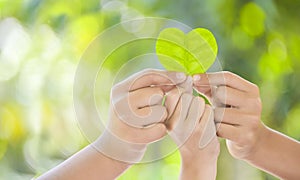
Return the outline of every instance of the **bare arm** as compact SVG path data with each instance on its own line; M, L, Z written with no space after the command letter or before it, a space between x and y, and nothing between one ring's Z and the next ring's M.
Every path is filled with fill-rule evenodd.
M38 178L39 179L93 179L114 179L120 175L133 164L139 162L142 158L146 149L147 144L151 143L160 139L166 134L166 127L164 123L168 115L167 110L162 104L164 92L173 88L186 80L185 75L180 73L154 70L145 70L130 77L114 86L111 95L111 101L109 121L107 128L101 136L94 142L58 166ZM162 87L159 85L165 85Z
M212 180L216 179L217 171L217 161L220 149L219 142L214 130L206 127L210 125L209 121L213 121L213 113L211 107L206 105L204 113L191 136L187 141L180 149L181 157L182 161L181 164L181 168L180 179L183 180L195 179L202 180ZM199 148L199 144L204 136L209 137L209 143L203 147ZM206 134L205 130L212 130L213 134Z
M194 85L197 90L207 95L211 96L215 106L215 120L217 124L217 132L218 136L227 139L226 143L229 151L235 158L244 160L257 167L273 175L283 179L300 179L300 173L299 169L300 165L300 143L288 137L265 126L261 120L261 115L262 107L259 93L259 89L255 84L251 83L232 73L228 72L219 72L217 73L201 74L201 75L194 77ZM208 86L212 86L216 89L212 90Z
M96 180L100 179L107 180L114 179L121 175L125 170L131 166L131 165L117 160L111 159L99 152L91 145L89 145L58 166L54 168L48 172L38 178L38 180L46 180L67 179L71 179L76 180L87 179Z
M300 143L295 140L290 138L285 135L266 127L265 126L264 135L261 141L257 144L257 148L255 148L253 152L246 160L250 163L259 168L282 179L288 179L290 180L295 179L299 179L300 175L299 169L300 165Z
M217 158L219 154L219 143L216 134L213 112L212 108L205 104L204 100L200 97L195 97L190 93L177 94L176 91L170 91L168 95L166 102L167 107L168 106L176 104L175 111L168 120L167 127L172 138L179 148L181 159L181 170L179 179L186 180L192 179L205 180L213 180L216 178L217 168ZM177 104L172 101L179 99Z

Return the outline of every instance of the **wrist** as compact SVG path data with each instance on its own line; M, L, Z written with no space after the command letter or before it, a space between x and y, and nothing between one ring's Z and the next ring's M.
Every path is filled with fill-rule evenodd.
M206 179L204 180L210 179L214 179L216 178L217 168L217 159L212 159L209 161L203 160L203 161L195 159L196 160L187 162L182 161L181 168L180 179Z
M202 149L197 149L197 151L192 151L188 148L180 148L180 152L182 163L183 164L188 164L193 163L200 164L204 162L205 163L213 163L217 162L220 151L220 147L218 143L218 145L214 147L209 147Z
M256 159L260 153L260 151L263 149L267 149L264 147L268 144L267 141L269 140L271 133L270 129L268 129L263 123L261 128L260 129L258 138L257 136L257 141L252 149L252 151L244 158L242 159L249 162L256 161Z
M205 177L209 175L210 174L214 175L216 173L217 165L218 155L213 154L184 154L186 155L181 154L181 177L185 176L185 177L190 174L192 175L191 177ZM191 178L194 179L200 179L198 178Z
M197 157L197 155L193 155L195 156L192 158L186 159L188 158L181 158L182 160L181 162L183 170L184 169L191 169L196 168L194 169L199 169L199 167L206 167L207 165L212 166L216 164L217 164L218 157L206 157L200 156L202 157Z
M142 159L147 147L147 145L146 144L134 143L129 142L117 136L108 130L106 130L92 145L100 152L104 155L114 160L122 162L128 164L132 164L137 163Z

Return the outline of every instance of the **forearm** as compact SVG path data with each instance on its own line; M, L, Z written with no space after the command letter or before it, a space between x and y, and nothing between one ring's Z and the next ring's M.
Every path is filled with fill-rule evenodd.
M300 165L300 143L280 133L265 127L265 135L262 139L258 147L254 151L252 155L247 161L252 164L261 169L283 179L300 179L300 173L299 169Z
M214 180L216 179L217 169L217 159L218 158L207 161L207 160L200 161L202 162L197 162L196 158L195 157L195 161L187 162L182 161L180 176L179 180L187 180L191 179L200 180Z
M99 152L91 145L90 145L85 148L61 164L40 177L37 179L42 180L50 180L70 179L74 180L78 179L102 179L107 180L114 179L124 172L128 168L131 166L128 164L108 158Z

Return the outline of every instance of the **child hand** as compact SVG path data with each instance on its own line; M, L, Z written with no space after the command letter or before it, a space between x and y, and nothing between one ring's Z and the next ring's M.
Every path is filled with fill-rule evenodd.
M170 135L174 140L179 147L180 152L182 161L181 175L181 179L215 179L216 175L217 162L217 158L219 154L219 143L216 134L213 111L209 105L205 105L204 100L200 97L194 97L193 95L184 93L181 96L175 111L169 120L169 125Z
M242 159L249 159L252 153L254 155L256 147L258 147L261 140L264 136L266 128L261 121L261 113L262 107L258 88L255 84L251 83L232 73L228 72L220 72L216 73L200 74L194 76L194 87L201 93L211 94L214 104L215 121L217 124L217 134L219 137L226 138L229 151L235 158ZM212 91L204 87L210 86L215 87ZM213 94L207 93L211 91Z

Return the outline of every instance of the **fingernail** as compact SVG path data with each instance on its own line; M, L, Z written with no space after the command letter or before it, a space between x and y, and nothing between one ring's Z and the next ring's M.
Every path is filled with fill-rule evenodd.
M201 76L197 74L198 75L194 75L193 77L193 81L196 82L200 80L201 78Z
M185 77L187 76L183 73L180 72L176 73L176 78L180 80L187 78Z

